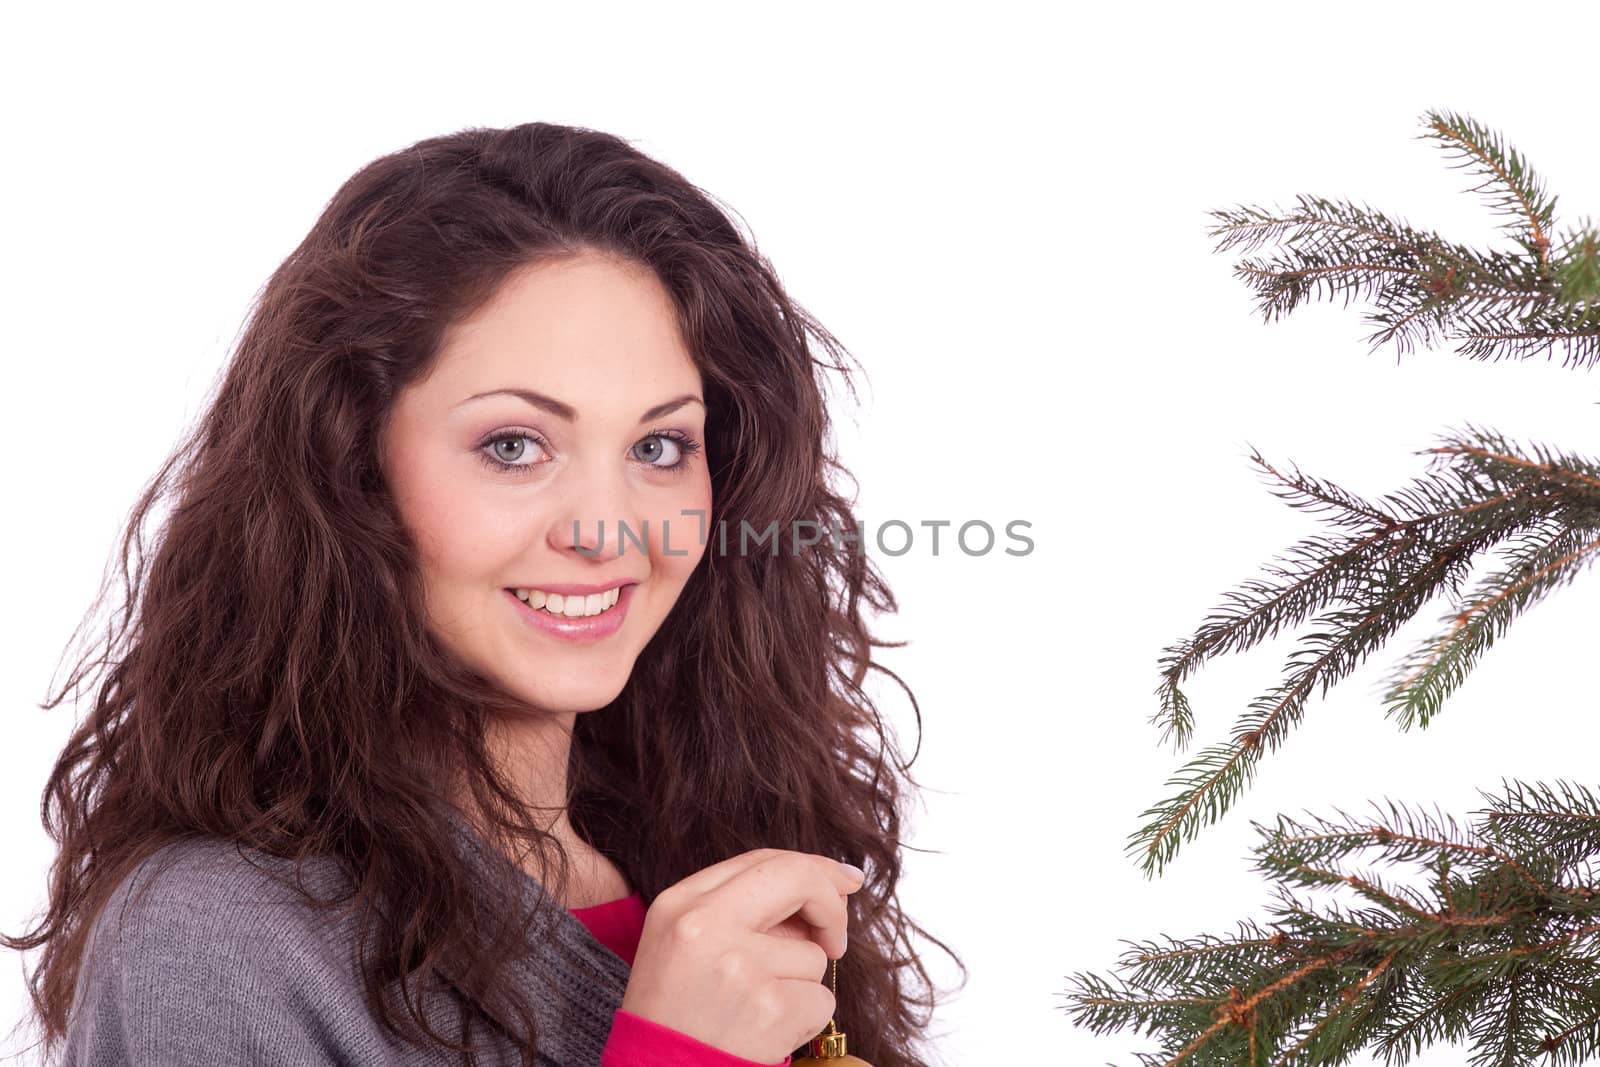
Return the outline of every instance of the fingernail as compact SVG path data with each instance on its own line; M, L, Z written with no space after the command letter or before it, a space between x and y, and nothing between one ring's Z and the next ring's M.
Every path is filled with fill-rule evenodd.
M855 876L858 881L864 882L865 876L864 871L860 868L854 865L840 861L836 861L843 870Z

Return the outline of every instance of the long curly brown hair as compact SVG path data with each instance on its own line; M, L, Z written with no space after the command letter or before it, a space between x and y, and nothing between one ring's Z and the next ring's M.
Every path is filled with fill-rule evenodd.
M527 815L494 756L488 726L512 698L444 650L427 628L418 555L379 469L379 437L396 394L428 372L447 326L471 315L519 267L583 251L609 252L650 267L666 287L706 388L715 518L730 528L855 530L849 502L836 493L824 389L828 372L851 384L844 346L785 294L772 267L705 192L618 137L585 128L533 123L435 136L378 159L352 175L265 286L209 405L142 494L119 541L124 602L102 643L85 653L46 709L96 679L93 709L73 733L49 777L40 811L59 853L51 868L48 907L31 933L1 941L20 952L45 945L28 985L47 1047L63 1039L87 932L118 882L167 842L203 833L288 858L330 853L346 864L374 922L363 927L363 978L372 1012L410 1040L445 1042L411 1005L398 1020L383 990L443 958L471 958L479 996L511 1003L527 1027L526 1063L538 1047L533 1012L500 977L515 942L482 934L440 804L468 794L495 843L551 857L550 883L563 898L570 867L560 845ZM909 772L863 683L871 669L906 684L877 662L862 610L896 611L895 597L857 542L826 537L801 549L705 555L612 705L576 718L569 764L570 824L620 868L646 900L700 869L759 846L822 853L863 867L867 883L849 898L849 952L838 961L839 1021L852 1050L879 1067L914 1066L936 999L908 931L929 937L896 903ZM141 533L155 504L173 494L150 559Z

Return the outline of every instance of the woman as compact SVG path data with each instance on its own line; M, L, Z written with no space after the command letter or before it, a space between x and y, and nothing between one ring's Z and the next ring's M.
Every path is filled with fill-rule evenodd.
M11 948L45 947L29 984L46 1042L73 1063L630 1063L775 1064L835 1018L856 1054L880 1067L926 1063L915 1043L935 1002L896 903L904 779L862 680L875 665L861 604L894 611L894 597L855 541L848 504L831 490L822 373L847 374L838 342L785 295L772 269L702 191L618 138L591 130L536 123L434 137L371 163L349 180L267 285L207 413L138 502L123 544L126 608L98 663L110 669L46 785L46 826L59 844L45 917ZM140 528L169 484L177 498L147 562ZM83 682L88 655L49 707Z

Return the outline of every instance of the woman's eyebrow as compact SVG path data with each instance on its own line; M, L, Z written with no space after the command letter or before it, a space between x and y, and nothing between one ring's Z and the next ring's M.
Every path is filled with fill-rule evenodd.
M579 414L572 406L548 396L531 390L516 388L502 388L474 394L454 406L459 407L471 401L497 395L512 395L565 421L576 422ZM693 394L685 394L648 409L640 418L641 423L666 415L691 402L700 404L705 407L704 400Z

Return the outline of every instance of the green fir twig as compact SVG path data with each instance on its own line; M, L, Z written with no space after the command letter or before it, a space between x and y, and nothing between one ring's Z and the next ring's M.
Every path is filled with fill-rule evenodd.
M1583 1064L1600 1054L1600 890L1591 861L1600 853L1600 797L1580 787L1513 784L1468 828L1391 803L1370 817L1300 821L1279 815L1275 827L1257 825L1256 869L1277 882L1270 926L1243 922L1238 936L1133 943L1119 960L1120 982L1081 972L1073 976L1073 1022L1100 1032L1137 1028L1159 1036L1160 1052L1137 1057L1144 1067L1291 1067L1345 1063L1363 1049L1402 1064L1432 1043L1467 1044L1474 1064ZM1336 891L1358 898L1352 906L1327 905L1323 912L1296 899L1290 888ZM1415 885L1385 878L1370 868L1408 863L1419 874Z
M1077 974L1074 1021L1099 1031L1137 1027L1159 1036L1161 1052L1138 1057L1143 1065L1333 1065L1366 1048L1400 1064L1431 1043L1466 1043L1476 1065L1580 1064L1600 1055L1600 798L1579 784L1509 785L1466 831L1442 815L1431 819L1392 804L1372 818L1301 822L1280 816L1257 849L1257 865L1282 903L1269 927L1242 922L1239 935L1133 945L1118 982ZM1174 793L1145 810L1128 850L1149 876L1161 872L1185 841L1222 816L1245 790L1259 760L1297 725L1313 692L1323 695L1440 594L1449 601L1435 632L1396 664L1383 699L1400 728L1426 727L1511 621L1600 558L1600 461L1536 444L1516 445L1490 430L1469 425L1442 435L1421 475L1402 491L1371 501L1252 453L1251 459L1276 496L1322 516L1329 529L1292 546L1266 569L1269 579L1245 581L1189 638L1164 650L1155 723L1180 752L1192 742L1196 722L1181 683L1210 657L1244 650L1288 628L1305 628L1280 680L1250 704L1226 740L1203 749L1168 779ZM1592 366L1600 357L1600 241L1592 222L1558 235L1552 198L1522 156L1469 117L1434 110L1424 115L1425 134L1472 171L1515 249L1474 250L1350 202L1301 195L1288 211L1247 207L1215 212L1217 249L1251 252L1276 242L1276 256L1241 260L1236 267L1268 322L1318 297L1366 300L1374 347L1391 342L1399 352L1448 340L1471 359L1523 358L1563 346L1566 365ZM1345 892L1360 899L1353 908L1318 910L1293 898L1293 889ZM1414 865L1424 876L1418 884L1393 882L1352 860ZM1496 551L1499 565L1463 590L1476 562Z

